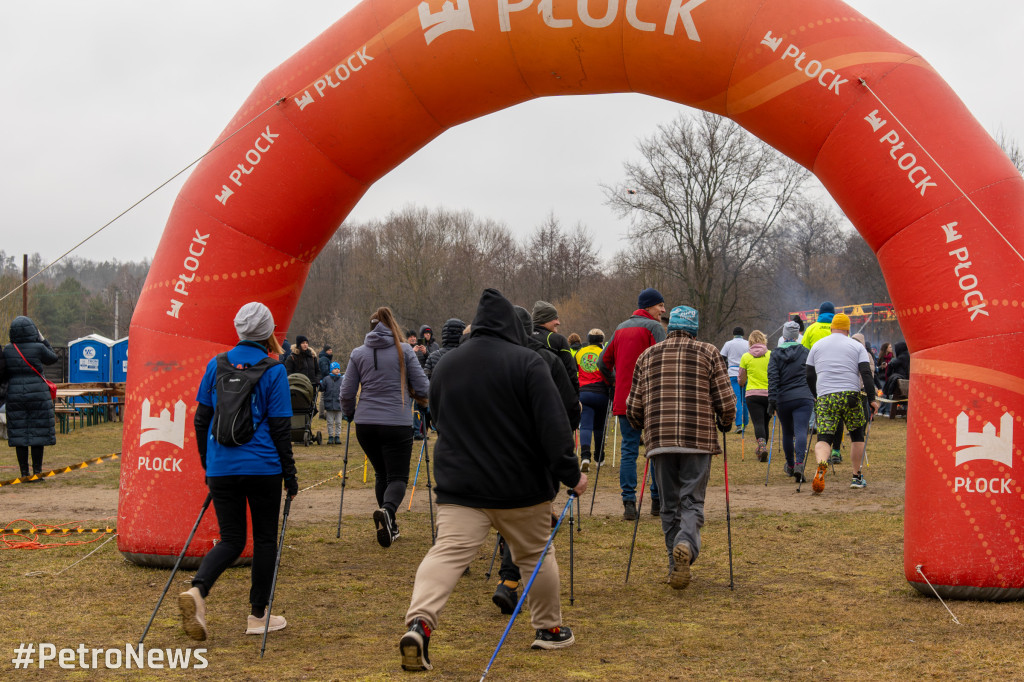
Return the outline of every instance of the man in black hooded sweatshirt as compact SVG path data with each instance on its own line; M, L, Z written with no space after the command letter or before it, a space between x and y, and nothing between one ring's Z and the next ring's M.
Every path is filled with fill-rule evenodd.
M495 289L486 289L480 300L469 340L442 358L431 374L430 405L439 435L435 452L438 538L419 566L405 623L410 627L399 643L403 670L431 669L427 646L439 614L466 567L473 561L493 525L509 542L513 558L525 573L531 573L540 560L551 531L550 501L555 497L559 481L582 495L588 480L579 470L571 430L546 364L526 344L526 336L510 302ZM575 641L571 630L561 622L558 566L551 545L538 572L528 599L532 623L537 632L532 648L554 649L569 646Z
M581 416L581 405L557 353L546 346L533 335L534 323L530 312L519 306L513 306L517 316L523 326L524 332L527 336L527 347L536 352L548 367L573 432L578 428ZM499 534L499 543L501 554L500 579L496 587L492 600L501 610L504 615L511 615L518 600L518 586L521 579L521 573L512 558L509 546Z

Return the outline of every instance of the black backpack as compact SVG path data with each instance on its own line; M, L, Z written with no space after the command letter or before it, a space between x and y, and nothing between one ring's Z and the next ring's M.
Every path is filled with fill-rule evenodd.
M255 365L242 368L235 367L227 360L227 353L222 353L217 356L217 366L215 386L216 400L212 426L212 435L219 444L229 446L238 446L249 442L262 422L254 424L252 410L253 392L262 375L277 362L268 357L263 359Z

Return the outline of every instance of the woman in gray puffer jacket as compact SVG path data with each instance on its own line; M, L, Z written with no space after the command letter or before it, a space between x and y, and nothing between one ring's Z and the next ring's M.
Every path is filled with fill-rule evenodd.
M411 433L413 400L426 404L429 382L411 346L401 341L402 334L391 310L384 306L375 312L371 320L372 329L366 336L363 344L352 351L341 385L341 402L343 419L356 422L356 437L375 471L375 495L380 508L373 513L379 545L389 547L398 536L395 516L407 489L413 438Z
M9 446L15 448L22 478L29 476L28 459L31 448L33 474L41 474L44 446L56 444L54 409L48 386L41 376L44 366L57 362L57 356L29 317L19 316L12 321L10 328L10 344L3 348L0 382L5 378L9 381L6 409Z

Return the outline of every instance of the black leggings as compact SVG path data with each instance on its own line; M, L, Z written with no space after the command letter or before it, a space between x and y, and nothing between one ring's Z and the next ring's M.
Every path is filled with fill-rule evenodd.
M240 556L245 547L247 531L246 510L247 502L252 520L253 551L250 598L253 614L259 616L264 613L269 600L277 547L277 526L282 490L282 474L272 475L242 475L209 477L208 481L219 526L221 541L203 559L199 569L192 581L192 585L198 587L204 599L220 575Z
M405 495L408 483L413 439L409 426L362 424L356 423L357 440L373 467L375 474L375 494L378 506L387 509L393 519Z
M766 441L769 437L769 431L770 419L767 411L769 399L767 396L753 396L746 394L746 402L755 431L755 437Z
M509 545L500 534L498 534L499 550L501 557L501 563L499 571L499 577L503 580L517 582L521 580L521 574L519 568L513 561Z
M29 470L28 460L29 456L29 446L16 446L15 448L20 470L22 474L27 474ZM32 465L33 473L41 473L42 469L44 446L38 446L32 445L31 449Z

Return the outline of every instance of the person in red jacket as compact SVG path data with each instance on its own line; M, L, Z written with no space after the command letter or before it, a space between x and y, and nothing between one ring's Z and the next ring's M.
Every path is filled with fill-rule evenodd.
M636 498L637 472L636 461L638 456L641 430L633 428L626 416L626 399L630 391L634 369L638 358L643 351L666 338L666 331L660 320L666 309L663 296L655 288L648 288L639 293L637 308L629 318L618 326L598 359L598 368L610 383L614 383L613 414L618 417L620 430L622 434L621 449L620 485L624 509L623 520L635 520L637 515ZM651 493L651 515L660 515L660 499L652 478Z

